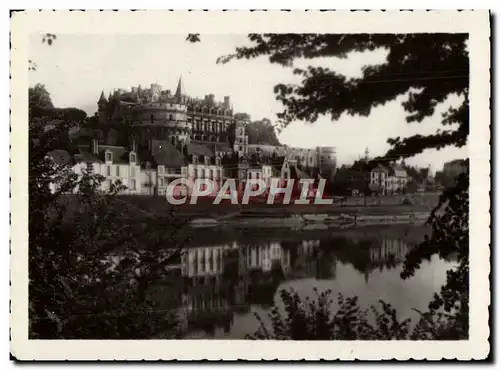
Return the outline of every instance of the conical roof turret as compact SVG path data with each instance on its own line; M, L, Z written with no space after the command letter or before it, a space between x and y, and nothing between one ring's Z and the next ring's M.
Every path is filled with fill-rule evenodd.
M183 93L182 80L182 76L180 76L179 79L175 95L177 97L182 97Z
M104 91L102 91L100 97L98 101L98 103L107 103L107 100L105 96Z

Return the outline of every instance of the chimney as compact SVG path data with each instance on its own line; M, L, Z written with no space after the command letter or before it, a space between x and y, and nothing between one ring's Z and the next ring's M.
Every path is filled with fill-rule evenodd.
M92 141L92 148L93 146L92 150L93 154L97 155L99 154L99 150L98 141L94 138Z

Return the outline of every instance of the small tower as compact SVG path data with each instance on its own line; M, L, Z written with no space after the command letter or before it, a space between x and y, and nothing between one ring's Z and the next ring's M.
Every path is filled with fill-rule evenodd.
M107 116L106 118L106 113L108 102L108 101L105 96L104 91L102 91L100 97L98 101L98 112L99 122L101 123L105 123Z
M241 156L246 156L248 152L248 137L245 128L247 123L241 120L236 120L235 125L235 133L234 152L238 153L240 157Z
M182 78L182 76L180 76L177 87L175 95L177 98L181 98L183 95Z
M98 107L100 108L101 106L105 106L108 102L108 101L105 96L104 91L102 91L100 97L98 101Z

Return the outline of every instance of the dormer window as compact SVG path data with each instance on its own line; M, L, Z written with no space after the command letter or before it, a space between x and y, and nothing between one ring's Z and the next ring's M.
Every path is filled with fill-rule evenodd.
M158 167L158 173L163 174L164 172L164 167L165 166L161 165L159 166Z
M193 155L192 158L192 163L196 165L198 164L198 159L196 155Z
M207 156L205 156L204 159L204 164L206 165L210 165L210 158Z
M221 165L221 158L220 157L216 157L216 165L219 166Z
M135 164L136 162L136 154L133 152L132 151L129 155L129 160L131 164Z
M112 152L108 151L106 151L105 156L106 163L107 162L111 162L113 161Z

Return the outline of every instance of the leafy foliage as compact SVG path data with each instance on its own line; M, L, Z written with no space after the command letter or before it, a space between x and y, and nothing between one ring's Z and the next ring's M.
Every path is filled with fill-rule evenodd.
M154 216L132 207L114 196L124 188L118 182L107 194L99 190L103 177L93 173L93 167L87 164L79 176L72 172L69 164L60 165L53 162L46 154L55 149L65 149L57 138L75 123L66 120L53 129L45 130L44 119L34 119L30 121L29 192L29 274L30 278L29 297L30 338L58 338L100 339L109 338L150 338L176 335L176 323L171 310L176 303L176 295L165 267L179 256L185 237L183 230L184 221L171 214L167 216ZM170 281L171 285L164 287L171 298L168 302L158 302L150 291L157 289L157 281ZM51 183L55 185L55 191L48 187Z
M259 144L276 145L276 146L280 145L278 138L277 138L275 129L269 119L265 118L259 121L254 121L246 125L245 130L248 137L248 144Z
M44 43L46 42L49 46L57 39L57 35L50 33L44 33L42 37L42 43Z
M186 36L186 41L193 43L200 42L199 32L194 34L188 34L187 38Z
M320 115L330 115L333 120L338 120L343 113L368 116L373 108L407 94L403 107L408 113L407 122L420 122L425 118L433 115L438 104L443 103L452 94L460 96L463 102L457 107L452 107L443 115L442 124L449 128L432 135L417 135L407 138L395 138L388 141L393 147L385 157L410 157L429 148L442 148L449 145L464 146L468 135L468 110L469 59L466 45L468 34L248 34L253 45L248 47L238 47L233 54L219 58L218 63L226 63L234 59L250 59L266 55L270 62L290 67L296 59L331 58L346 58L351 52L369 52L382 49L387 52L386 62L379 65L364 66L362 78L348 78L324 67L309 67L305 69L294 69L294 74L302 77L301 85L279 84L275 87L276 98L283 103L285 110L278 115L285 125L295 120L316 121ZM456 124L457 128L451 129Z
M253 335L247 335L248 339L302 340L397 340L408 339L410 319L400 320L397 316L396 310L389 304L381 300L379 301L380 309L375 306L370 306L371 318L368 310L364 310L359 307L357 297L345 297L340 293L337 298L337 310L333 311L332 307L331 290L319 293L315 289L316 299L307 298L303 301L295 291L282 290L280 293L286 315L283 315L278 306L274 306L268 316L271 323L271 328L267 327L263 319L256 314L260 326Z
M30 108L38 107L41 108L52 108L54 107L49 93L44 85L39 83L34 86L35 87L30 87L28 92L29 94L29 104Z
M276 98L283 103L284 109L278 116L285 126L295 120L316 121L320 115L330 115L333 120L338 120L342 114L368 116L373 108L405 95L402 105L407 113L406 122L422 122L425 118L433 116L438 105L454 95L462 99L458 107L451 107L443 114L441 124L447 128L430 135L416 135L405 138L394 138L387 140L392 147L383 157L375 159L372 163L382 162L388 158L393 159L410 157L429 149L440 149L447 146L463 147L467 142L469 131L469 59L467 46L468 34L251 34L247 36L252 44L248 47L237 47L235 53L219 58L217 63L226 63L234 59L250 59L266 55L270 61L289 68L296 59L333 58L345 58L354 52L385 51L387 55L384 64L364 66L361 78L348 78L324 67L294 68L294 74L302 77L301 85L279 84L275 87ZM429 312L423 313L420 328L428 327L435 337L463 338L468 336L468 186L468 170L453 185L445 191L428 221L432 228L432 234L407 256L402 277L407 278L413 274L423 259L435 253L445 257L452 253L458 253L459 266L447 272L447 282L429 305Z

